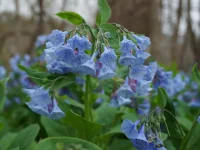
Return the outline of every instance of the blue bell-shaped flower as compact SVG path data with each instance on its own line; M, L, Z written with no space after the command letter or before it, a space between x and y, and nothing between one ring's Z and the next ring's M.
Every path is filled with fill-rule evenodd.
M100 70L98 78L100 80L106 80L111 78L115 76L116 76L116 74L109 66L105 65L103 65L103 66Z
M137 137L131 140L133 144L136 148L140 150L147 149L149 147L149 143L146 138L144 129L144 125L142 125Z
M137 59L138 58L142 58L144 60L148 58L150 56L152 56L150 54L141 50L139 50L136 46L134 47L136 54Z
M117 57L114 50L110 48L107 48L105 45L104 47L104 51L101 55L100 59L99 59L101 63L109 66L114 63L117 59Z
M118 96L117 100L118 104L118 106L126 105L127 104L131 103L131 100L129 98L125 98L121 96Z
M157 62L152 62L152 64L151 62L149 66L147 66L147 73L144 77L144 80L147 81L152 81L154 77L157 70Z
M46 44L47 48L60 46L64 44L65 40L65 36L66 36L68 32L63 32L59 30L53 30L52 32L48 37L48 42Z
M73 60L73 67L76 69L81 65L87 61L90 60L90 56L88 55L84 52L79 52L76 56L75 54L75 58Z
M127 120L124 120L121 126L121 131L125 134L127 138L132 139L134 139L138 137L138 133L137 126L138 125L140 121L138 120L133 123L131 120L125 119Z
M128 84L128 78L126 78L125 84L120 87L120 89L117 89L119 90L115 93L119 96L121 96L125 98L129 98L135 95L135 94L132 90L130 86Z
M122 53L118 61L119 63L120 64L125 66L134 65L138 63L138 61L136 57L134 56L129 52L130 53Z
M149 91L153 90L150 88L150 86L151 82L147 81L137 81L136 88L136 93L140 96L144 96L148 95Z
M96 70L94 60L95 56L96 58L97 53L95 52L90 60L87 61L78 67L78 72L79 72L93 76L97 75L96 74Z
M127 53L131 53L130 52L134 47L135 45L132 40L127 39L127 37L125 36L123 36L123 41L120 42L120 51Z
M84 52L85 50L89 50L91 49L91 45L92 45L89 41L85 36L80 37L77 33L76 35L75 35L71 38L67 40L67 42L72 48L72 49L76 50L74 49L78 49L78 52Z
M31 101L26 103L29 108L34 112L48 117L52 119L59 119L65 116L64 112L58 107L56 101L51 99L49 95L48 90L44 90L43 88L38 88L40 89L25 89L24 91L31 97Z
M131 35L135 38L140 49L141 50L146 50L149 45L151 44L150 40L151 39L145 36L138 36L134 34Z
M60 60L64 62L69 63L71 64L73 59L74 59L75 56L74 51L70 46L71 45L68 44L64 45L56 49L54 53L55 55L56 57L57 55L58 60Z
M143 80L144 77L147 72L147 70L146 66L142 65L133 65L135 66L131 66L129 73L129 77L132 79L139 80Z

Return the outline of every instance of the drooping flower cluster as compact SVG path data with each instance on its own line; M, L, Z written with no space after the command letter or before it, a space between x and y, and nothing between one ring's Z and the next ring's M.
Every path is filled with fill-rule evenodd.
M39 89L25 89L24 91L31 97L31 101L26 103L29 108L34 112L48 117L56 120L61 118L65 116L64 112L58 107L56 100L51 98L49 94L49 91L42 88L37 88Z
M144 51L150 44L150 39L144 36L138 36L133 34L133 39L134 37L137 42L137 46L132 40L127 39L126 35L125 37L124 35L123 41L119 44L121 45L120 50L122 53L119 59L119 64L124 65L122 66L127 66L129 70L129 75L127 76L125 81L123 85L114 93L112 97L111 104L113 106L119 106L125 104L129 104L131 101L131 97L138 96L143 96L147 95L150 90L151 90L150 85L154 77L155 73L157 69L157 63L155 62L150 63L150 65L148 66L143 65L145 60L150 56L150 54Z
M124 120L121 126L121 130L132 143L135 148L137 148L137 150L166 150L166 148L164 146L162 141L159 136L157 131L156 130L152 130L149 126L142 123L141 120L136 120L138 121L132 122L131 120L125 119L127 120Z
M6 69L2 66L0 66L0 80L4 78L5 78L6 74Z

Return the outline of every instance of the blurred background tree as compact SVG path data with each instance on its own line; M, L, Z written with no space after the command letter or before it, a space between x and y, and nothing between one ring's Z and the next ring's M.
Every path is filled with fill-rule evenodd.
M200 60L200 0L108 0L108 1L113 12L110 22L115 22L121 24L130 30L137 33L143 33L151 38L152 45L149 50L154 58L162 63L169 65L173 62L177 62L179 69L189 70L194 63ZM56 29L65 30L73 27L72 25L62 21L54 15L57 12L67 10L72 10L81 14L89 24L95 24L95 19L97 12L97 0L55 0L57 1L49 0L0 0L0 60L5 66L11 56L17 53L32 53L37 36L43 34L47 34L51 32L51 30Z

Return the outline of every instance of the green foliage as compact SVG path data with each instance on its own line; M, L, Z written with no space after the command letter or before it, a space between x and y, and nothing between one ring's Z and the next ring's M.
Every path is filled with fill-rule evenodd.
M99 25L107 22L111 16L111 10L107 2L107 0L98 0L99 15L97 17L97 26L99 23Z
M19 68L22 70L26 71L26 72L32 80L38 84L38 85L43 86L47 88L54 89L60 89L62 87L73 84L75 80L75 76L71 74L59 76L60 75L50 74L45 72L41 72L30 68L25 67L21 65L19 65Z
M102 127L102 125L100 124L96 124L98 123L91 122L87 120L81 116L77 114L70 110L67 110L66 115L66 116L63 120L64 123L68 126L72 127L76 130L78 134L82 139L86 139L92 141L90 140L94 140L97 135L100 131Z
M43 140L40 142L39 143L34 150L64 150L62 149L69 150L103 150L96 145L87 141L85 141L81 139L69 137L57 137L55 138L48 138L44 140ZM73 146L77 145L76 146L76 147Z
M119 49L120 47L120 42L119 44L120 38L120 34L119 36L118 30L114 25L107 23L103 23L105 24L102 24L98 27L100 28L105 32L110 32L110 33L111 38L108 39L108 41L111 47L115 49Z
M17 133L8 133L4 135L0 140L0 150L7 150L10 145L12 144L13 140L17 137Z
M30 149L31 145L34 141L38 133L40 128L39 127L37 124L33 124L35 125L31 125L27 127L20 131L10 145L9 148L10 149L18 147L20 147L20 150L26 150Z
M200 85L200 72L198 68L198 64L195 64L193 67L193 75L197 83Z
M60 12L56 14L58 16L63 19L67 20L71 23L75 25L79 25L86 22L85 21L85 20L78 14L74 12L66 11L64 12Z
M6 98L6 84L9 79L10 78L6 78L2 80L0 80L0 111L3 109Z
M157 105L161 107L162 108L164 108L166 105L168 101L165 90L163 88L159 88L158 91L157 101Z

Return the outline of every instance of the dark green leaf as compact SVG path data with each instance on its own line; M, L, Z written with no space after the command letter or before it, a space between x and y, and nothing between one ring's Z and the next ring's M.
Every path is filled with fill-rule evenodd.
M42 116L41 118L41 122L45 129L48 135L48 137L55 137L68 136L72 136L72 134L73 130L68 128L67 127L67 126L59 124L59 123L46 117Z
M73 83L74 83L75 79L75 76L71 74L68 74L64 76L63 74L63 76L51 74L45 72L41 72L30 68L25 67L21 65L19 65L19 67L20 69L25 71L33 81L37 83L38 85L43 86L47 88L56 89L58 89L67 85L69 85Z
M11 145L13 141L17 136L17 134L15 133L7 133L7 134L3 136L0 140L0 150L7 150L10 145Z
M104 23L106 23L109 19L111 16L111 10L107 2L107 0L98 0L98 5L99 11L101 18L101 24Z
M35 125L31 125L27 127L18 133L17 137L13 140L12 144L9 147L9 149L16 148L16 147L20 147L20 150L26 150L30 149L31 144L33 143L38 133L40 128L39 127L37 124L33 124Z
M81 149L88 150L103 150L96 145L87 141L85 141L81 139L69 137L58 137L56 138L48 138L44 140L43 140L40 142L39 143L34 150L50 150L67 149L77 149L77 148L81 150Z
M101 25L101 14L99 12L96 17L96 25L99 26Z
M198 68L198 64L195 64L193 67L193 75L197 83L200 85L200 72Z
M71 23L75 25L79 25L80 24L85 23L85 20L78 14L74 12L66 11L64 12L60 12L56 14L58 16L63 19L67 20Z
M66 115L66 116L63 120L66 125L68 125L72 127L78 131L79 136L83 138L83 139L92 140L93 140L96 135L98 134L102 127L102 125L100 124L96 124L98 123L91 122L85 119L81 116L75 113L70 110L67 110Z
M159 107L160 106L162 108L164 108L166 106L167 102L167 98L165 94L167 94L163 92L165 92L163 88L159 88L158 91L157 103Z
M9 79L10 78L6 78L2 80L0 80L0 111L3 109L6 98L6 84Z

